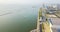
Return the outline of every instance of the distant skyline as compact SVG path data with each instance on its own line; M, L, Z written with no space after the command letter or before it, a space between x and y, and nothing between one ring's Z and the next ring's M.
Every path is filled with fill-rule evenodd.
M0 4L37 4L48 3L60 3L60 0L0 0Z

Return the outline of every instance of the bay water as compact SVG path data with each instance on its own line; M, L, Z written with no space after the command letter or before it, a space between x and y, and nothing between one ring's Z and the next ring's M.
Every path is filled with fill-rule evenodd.
M38 10L40 6L38 5L21 5L13 4L15 5L9 4L11 5L0 5L0 32L28 32L34 29L36 29L37 23Z

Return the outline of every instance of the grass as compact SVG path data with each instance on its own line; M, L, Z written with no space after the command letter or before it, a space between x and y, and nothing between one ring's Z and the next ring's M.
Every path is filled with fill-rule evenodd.
M39 20L42 15L42 8L40 8L39 13Z

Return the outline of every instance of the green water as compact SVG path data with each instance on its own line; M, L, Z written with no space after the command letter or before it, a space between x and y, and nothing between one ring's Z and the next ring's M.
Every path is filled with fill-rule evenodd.
M9 11L11 13L9 14L1 15L0 18L0 32L29 32L31 30L36 28L37 15L38 11L38 7L36 5L35 8L32 8L32 6L8 6L4 7L6 6L3 7L2 5L3 9L2 7L0 13L2 11L4 11L0 14L5 14L3 12L4 12L8 13L5 11ZM12 8L11 9L11 7L12 7Z

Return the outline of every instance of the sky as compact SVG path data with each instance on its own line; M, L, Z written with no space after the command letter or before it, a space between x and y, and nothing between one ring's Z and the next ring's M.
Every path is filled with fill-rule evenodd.
M60 3L60 0L0 0L0 4L36 4L47 3Z

